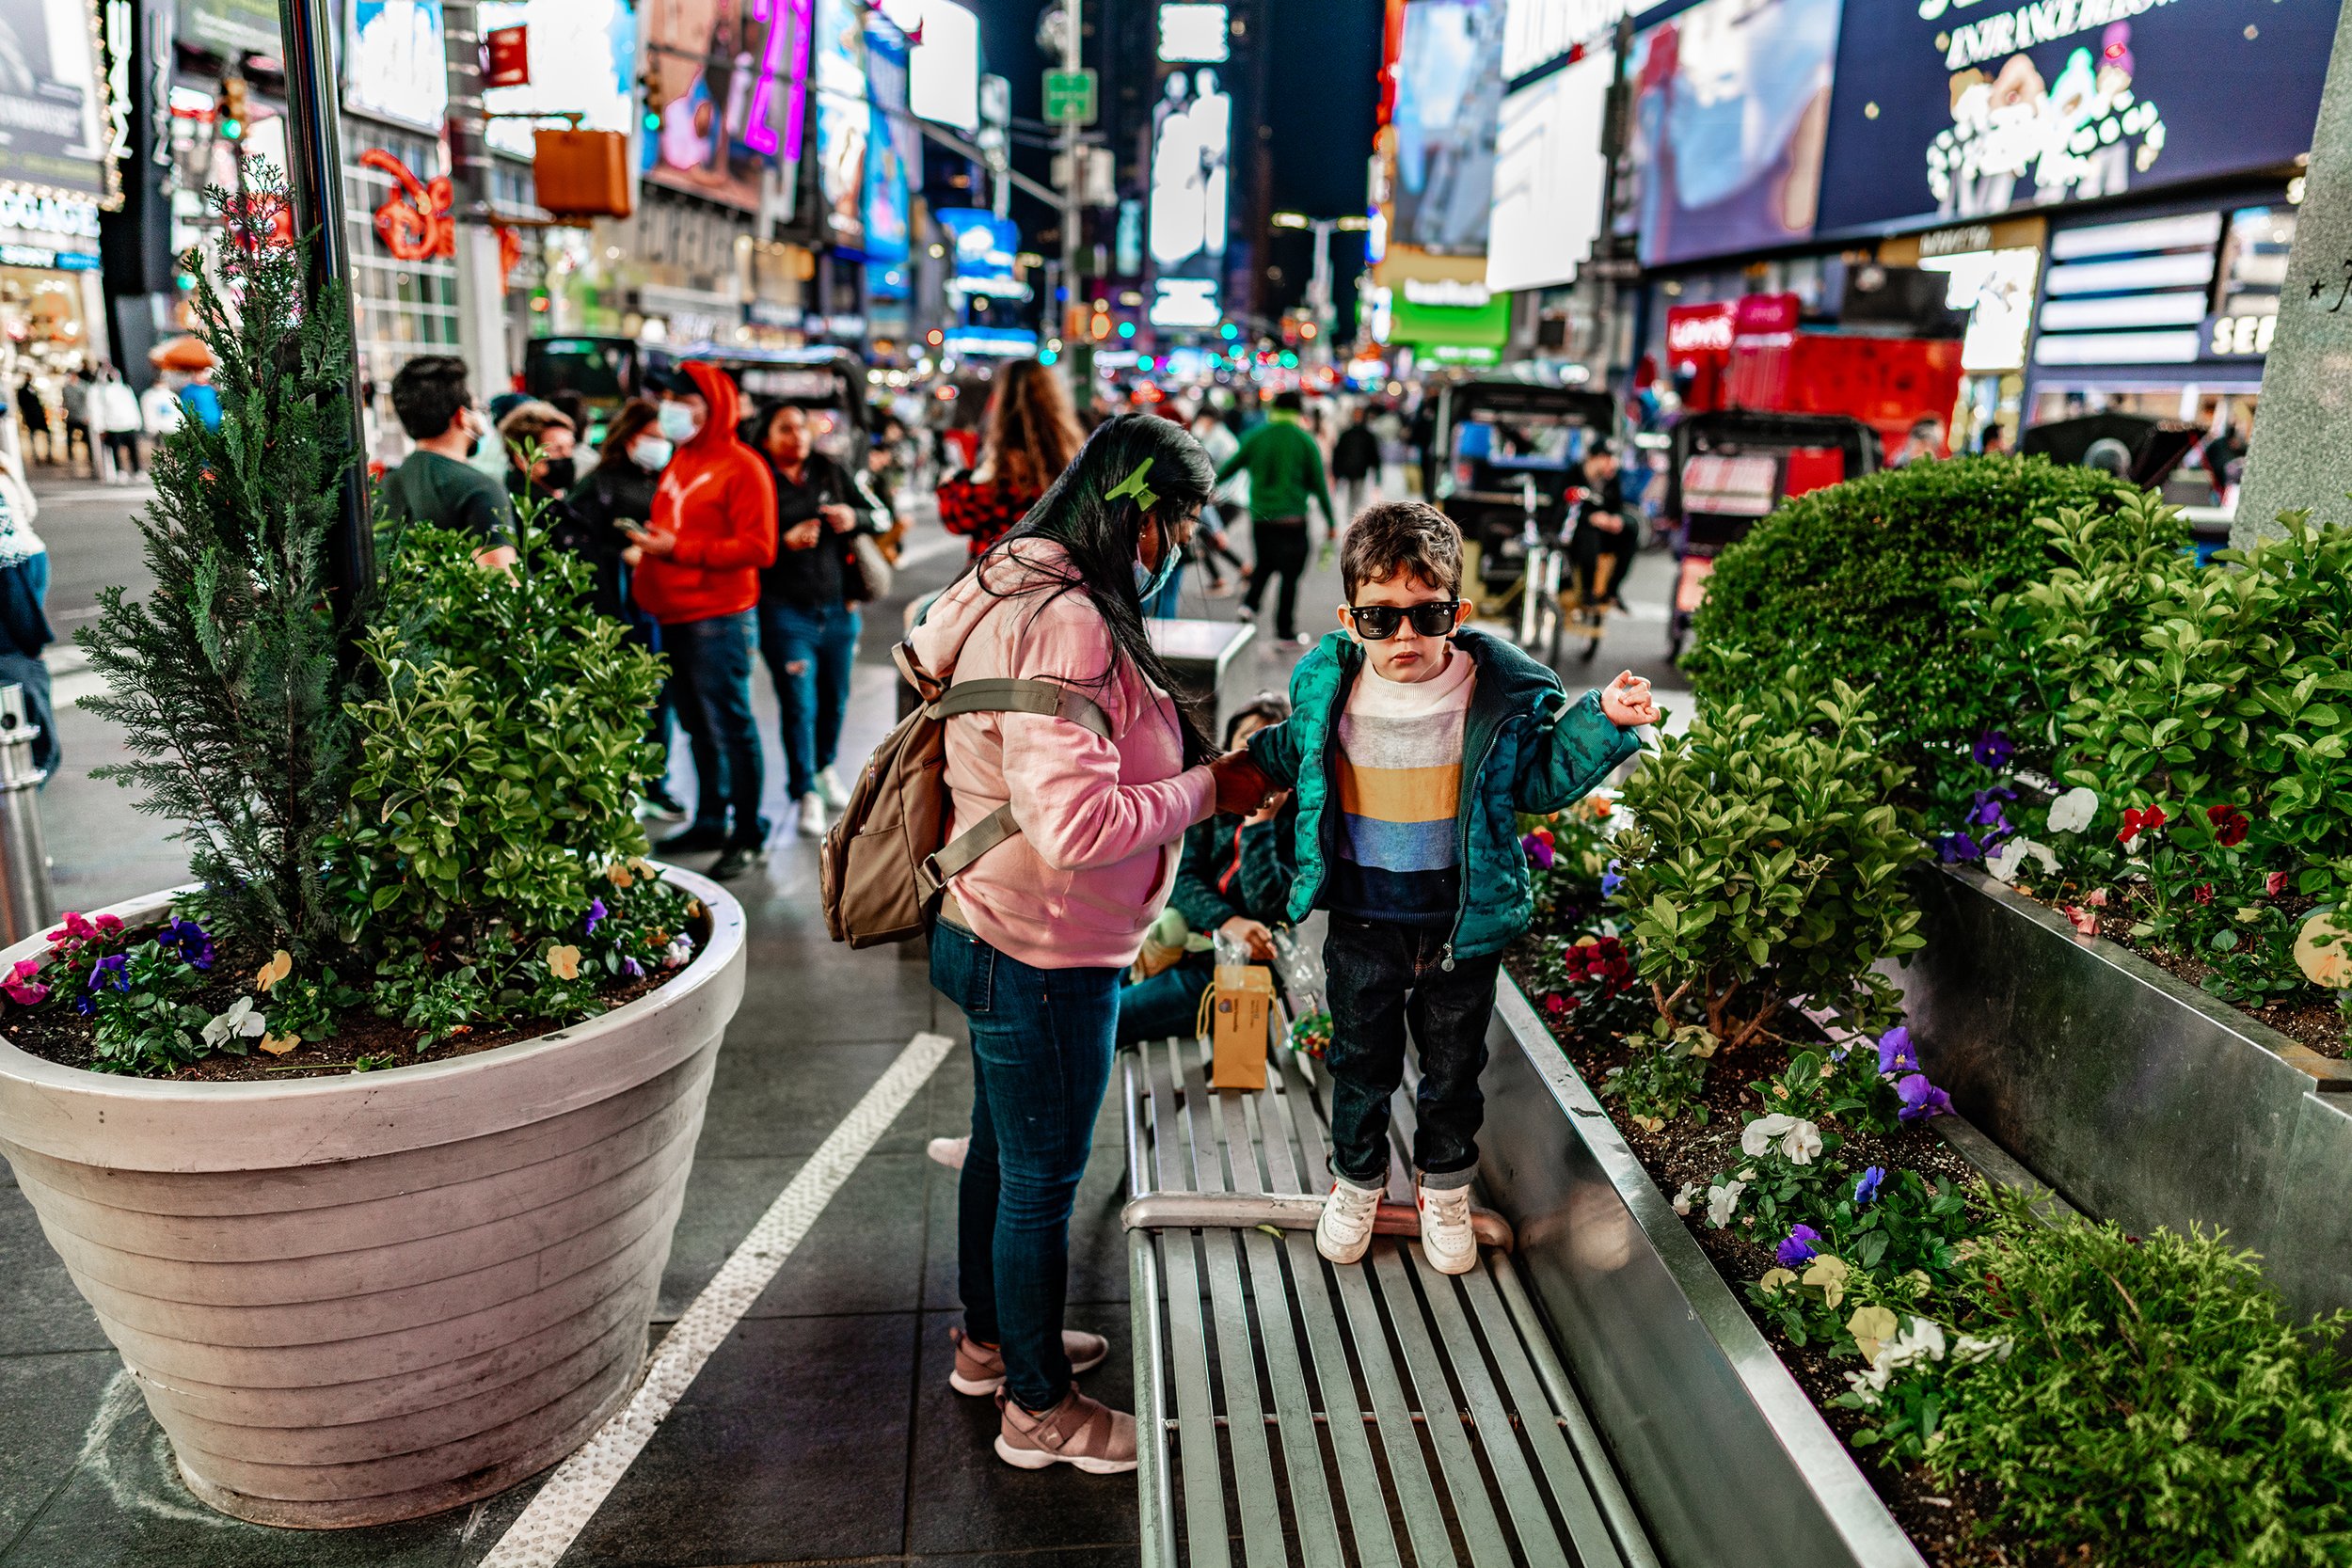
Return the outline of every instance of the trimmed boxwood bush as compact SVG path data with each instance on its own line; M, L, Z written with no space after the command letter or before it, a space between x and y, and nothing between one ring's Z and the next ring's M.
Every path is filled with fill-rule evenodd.
M1758 701L1767 691L1826 693L1833 679L1871 689L1883 738L1910 762L1930 766L1949 742L1967 742L2007 718L2015 694L1994 676L1992 651L1969 636L1959 605L1981 593L2002 593L2039 575L2053 558L2034 520L2068 508L2113 509L2131 492L2101 472L2035 458L1975 457L1914 465L1807 494L1785 505L1719 559L1693 626L1694 644L1682 662L1698 700L1711 706Z

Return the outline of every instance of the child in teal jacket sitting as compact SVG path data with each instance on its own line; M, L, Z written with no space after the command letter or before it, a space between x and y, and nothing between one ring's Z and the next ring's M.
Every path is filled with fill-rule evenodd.
M1343 631L1327 635L1294 672L1292 719L1250 737L1251 755L1272 781L1295 791L1297 874L1286 911L1295 923L1318 906L1330 911L1325 957L1334 1033L1326 1062L1335 1081L1331 1125L1334 1184L1316 1234L1319 1250L1336 1263L1361 1259L1388 1173L1389 1103L1401 1082L1408 1024L1422 1062L1415 1152L1423 1249L1435 1268L1458 1275L1475 1265L1468 1191L1474 1173L1484 1101L1478 1084L1503 949L1528 927L1534 904L1517 814L1556 812L1590 791L1639 748L1632 730L1658 718L1647 683L1622 673L1608 689L1570 700L1553 672L1505 641L1462 627L1472 607L1461 598L1460 533L1438 511L1418 502L1368 508L1349 528L1341 561L1348 603L1338 610Z

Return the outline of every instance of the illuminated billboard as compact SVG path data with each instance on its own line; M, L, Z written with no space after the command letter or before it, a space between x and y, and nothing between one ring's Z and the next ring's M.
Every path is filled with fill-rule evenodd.
M2032 5L1914 3L1853 8L1838 46L1839 93L1830 114L1821 225L1827 230L1942 217L1965 220L2290 165L2310 149L2340 8L2333 0L2082 0Z
M1815 231L1821 196L1822 157L1840 23L1839 0L1704 0L1701 4L1637 34L1628 71L1635 91L1631 142L1633 213L1643 263L1656 265L1762 249L1808 239Z
M0 0L0 26L11 46L0 62L0 116L8 128L0 140L0 183L47 194L107 198L103 101L87 0Z
M1147 249L1157 284L1182 280L1182 288L1156 287L1151 320L1164 326L1191 326L1205 312L1214 325L1228 235L1232 102L1213 67L1169 71L1153 113L1151 203L1147 225Z
M1221 64L1230 58L1230 8L1224 3L1186 3L1183 0L1169 0L1159 7L1157 17L1159 31L1158 55L1167 63Z
M1608 34L1629 8L1626 0L1507 0L1502 63L1504 81L1514 82L1569 54L1579 45L1605 51Z
M918 40L911 54L909 71L910 107L917 117L961 130L970 135L979 127L978 82L980 56L978 23L973 12L954 0L922 0Z
M343 57L345 108L426 129L438 130L447 115L448 71L441 0L348 0Z
M796 18L804 14L806 0L637 0L637 19L646 31L645 70L653 81L658 129L644 138L644 175L651 182L749 211L759 209L763 177L771 154L791 158L787 129L799 123L801 108L791 88L796 71Z
M1394 72L1395 103L1387 135L1391 167L1387 245L1443 254L1483 254L1487 239L1502 83L1502 61L1504 17L1501 0L1407 0Z
M865 14L863 0L815 0L813 50L819 196L830 232L836 242L856 250L864 248L867 159L872 132Z
M904 34L886 18L875 14L866 22L869 93L863 252L870 261L896 263L908 260L911 225L911 182L920 183L920 132L908 105L909 43Z
M1516 291L1568 283L1588 257L1600 228L1606 167L1601 150L1604 106L1614 66L1613 55L1606 51L1592 54L1504 98L1498 138L1486 283L1497 291Z
M482 32L518 25L528 27L529 85L485 90L484 107L495 115L560 110L582 112L582 129L628 132L634 118L635 13L625 0L482 0L476 10ZM494 119L485 123L485 140L492 146L527 158L534 152L534 127L531 120Z

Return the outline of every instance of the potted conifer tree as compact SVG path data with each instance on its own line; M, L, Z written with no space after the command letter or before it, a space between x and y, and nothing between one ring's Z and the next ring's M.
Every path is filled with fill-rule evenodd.
M143 531L157 587L143 602L114 593L86 644L112 694L91 705L125 726L137 759L119 771L187 843L196 884L123 904L0 954L0 1150L169 1436L187 1483L214 1507L260 1523L328 1528L417 1516L496 1492L564 1456L623 1402L637 1370L723 1033L743 990L742 913L716 884L645 862L633 807L650 758L641 732L660 668L582 604L580 570L524 517L511 571L477 564L470 540L423 528L382 542L383 576L339 622L322 583L322 552L348 465L347 324L340 299L305 309L300 248L271 242L250 208L230 212L222 286L197 296L225 413L216 431L193 420L163 444Z

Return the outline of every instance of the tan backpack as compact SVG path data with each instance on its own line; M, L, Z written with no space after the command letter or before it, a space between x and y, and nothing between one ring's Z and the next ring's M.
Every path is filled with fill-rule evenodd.
M1003 678L977 679L944 686L920 666L910 644L901 642L894 652L898 668L922 701L873 752L823 845L819 894L830 937L856 948L908 941L928 932L948 880L1020 831L1008 803L948 843L945 836L950 816L944 746L946 718L959 714L1018 712L1056 717L1082 725L1106 739L1112 738L1110 721L1090 698L1050 681Z

